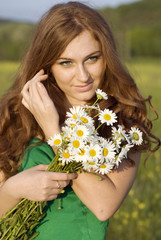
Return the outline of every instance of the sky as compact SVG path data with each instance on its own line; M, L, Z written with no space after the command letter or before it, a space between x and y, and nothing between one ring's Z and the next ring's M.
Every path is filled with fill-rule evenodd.
M22 21L37 22L44 13L52 6L58 3L67 2L69 1L67 0L18 0L0 0L0 18L18 20L18 21ZM74 1L82 2L94 8L101 8L106 6L109 7L115 7L122 4L131 3L139 0L76 0Z

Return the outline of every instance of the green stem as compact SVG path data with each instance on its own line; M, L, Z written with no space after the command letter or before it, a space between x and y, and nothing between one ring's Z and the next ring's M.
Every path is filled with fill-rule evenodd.
M103 124L104 123L100 124L96 129L95 132L97 132L97 131Z
M27 219L29 218L39 205L40 204L42 203L36 202L35 201L36 205L33 209L32 207L32 209L25 219L24 220L17 232L16 235L17 236L20 231L25 223L26 223Z

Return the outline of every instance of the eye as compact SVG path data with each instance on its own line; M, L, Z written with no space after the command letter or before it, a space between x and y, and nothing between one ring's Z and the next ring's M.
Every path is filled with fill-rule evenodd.
M61 65L67 67L71 65L73 63L70 61L63 61L59 63Z
M88 58L85 62L89 62L93 63L97 61L98 60L100 56L92 56Z

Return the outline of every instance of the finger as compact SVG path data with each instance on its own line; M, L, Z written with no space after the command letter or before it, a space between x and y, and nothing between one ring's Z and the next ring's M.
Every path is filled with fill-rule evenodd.
M55 181L56 180L61 181L65 180L63 181L71 180L75 179L77 176L77 174L75 173L64 173L52 172L48 172L51 173L51 180Z
M33 101L38 102L42 100L42 98L40 94L38 88L39 90L37 83L42 84L39 82L44 81L48 78L48 77L47 73L46 75L43 75L32 78L34 79L30 81L29 90L31 99L34 99L31 101L35 100Z
M29 80L24 86L21 92L22 95L27 94L25 93L29 91L29 86L30 82Z
M49 165L44 164L40 164L31 168L35 170L46 171L46 169L47 169Z
M41 70L37 72L34 76L35 77L40 76L44 74L44 69L41 69Z
M60 194L63 188L64 189L70 182L70 180L63 181L59 180L60 181L57 180L52 181L53 183L52 182L53 187L59 191Z
M29 111L29 106L25 99L23 97L22 99L22 103Z
M37 82L37 88L42 101L44 105L44 106L53 105L54 104L50 97L49 96L47 91L43 84L39 82Z
M55 199L59 196L55 194L51 194L50 197L49 195L47 201L50 201Z

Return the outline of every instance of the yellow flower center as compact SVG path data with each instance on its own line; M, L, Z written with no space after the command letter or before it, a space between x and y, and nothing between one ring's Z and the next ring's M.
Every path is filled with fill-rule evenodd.
M69 124L72 126L76 126L76 124L72 123Z
M79 148L80 144L81 143L77 140L74 140L73 143L73 147L75 148Z
M103 156L107 156L108 154L108 150L109 149L105 148L103 150Z
M111 120L111 116L108 114L104 114L104 119L108 121Z
M68 152L63 152L63 157L65 158L69 158L70 157L70 153Z
M106 166L107 165L104 164L100 165L100 168L106 168Z
M77 133L78 136L81 137L85 134L84 133L82 130L78 130Z
M82 117L80 118L83 123L88 123L88 119L84 117Z
M85 150L83 149L79 150L82 151L78 154L82 156L85 154Z
M54 142L55 145L59 145L61 142L61 140L59 139L55 139Z
M76 114L73 114L73 119L77 119L77 118Z
M96 155L96 151L93 149L92 149L89 151L90 155L90 156L94 157Z
M139 140L139 137L138 133L134 132L133 135L134 140Z
M91 165L95 165L95 163L93 162L88 163Z

